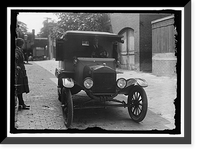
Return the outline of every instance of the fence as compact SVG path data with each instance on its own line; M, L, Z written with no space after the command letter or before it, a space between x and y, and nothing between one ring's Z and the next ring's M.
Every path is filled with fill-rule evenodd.
M156 20L151 22L152 24L152 73L159 76L174 76L176 73L176 59L177 61L175 54L175 35L176 33L174 25L174 15Z

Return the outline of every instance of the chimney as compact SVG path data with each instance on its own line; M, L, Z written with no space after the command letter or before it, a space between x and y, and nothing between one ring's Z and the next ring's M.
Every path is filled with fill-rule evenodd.
M35 37L35 31L36 30L32 29L32 35L31 39L32 37L31 42L32 47L34 45Z

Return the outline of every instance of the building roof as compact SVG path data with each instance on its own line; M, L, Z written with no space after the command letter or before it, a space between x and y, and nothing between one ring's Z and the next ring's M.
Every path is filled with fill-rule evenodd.
M71 35L75 35L79 36L83 35L81 36L98 36L111 37L115 37L122 38L122 36L117 35L117 34L105 32L91 31L66 31L63 35L63 37Z
M34 46L37 47L43 47L47 45L48 43L48 38L35 38L34 41Z
M174 17L174 15L170 15L170 16L165 17L152 21L151 24L158 23L156 22L161 22L165 20L173 19Z

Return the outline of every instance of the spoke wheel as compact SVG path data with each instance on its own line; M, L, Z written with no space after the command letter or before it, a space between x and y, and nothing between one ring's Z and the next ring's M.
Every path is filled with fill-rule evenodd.
M71 93L69 89L63 88L62 91L61 99L62 105L63 116L65 124L65 125L68 129L73 121L73 102Z
M147 111L148 106L147 97L145 92L143 88L139 86L135 86L130 92L128 96L128 111L131 118L136 122L140 122L145 118Z

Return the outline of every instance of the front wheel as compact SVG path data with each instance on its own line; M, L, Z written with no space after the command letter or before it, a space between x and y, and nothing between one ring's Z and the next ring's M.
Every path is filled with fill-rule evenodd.
M62 88L62 92L61 97L62 106L63 116L65 124L65 125L68 129L73 121L73 102L71 93L70 89L64 88Z
M145 92L143 88L139 86L136 86L129 92L128 97L128 111L131 118L136 122L141 122L145 117L147 112L148 104L147 97Z

